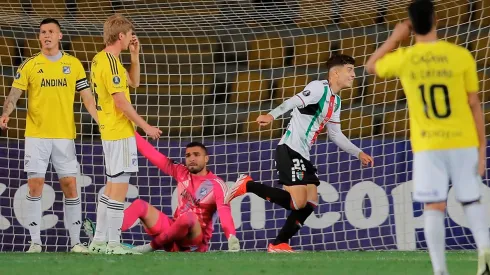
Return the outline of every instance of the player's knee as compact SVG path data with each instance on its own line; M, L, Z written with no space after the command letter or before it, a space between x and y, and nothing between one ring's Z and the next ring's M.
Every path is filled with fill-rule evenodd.
M31 178L28 180L29 194L32 197L40 197L42 194L44 182L44 178Z
M446 202L438 202L434 203L425 203L424 210L437 210L435 211L445 212L446 208Z
M301 198L303 197L298 198L292 197L291 200L292 200L291 204L292 209L297 210L302 209L307 205L307 201L306 198Z
M75 198L78 196L77 191L76 180L75 178L71 176L67 176L67 177L60 178L60 184L64 194L66 198Z

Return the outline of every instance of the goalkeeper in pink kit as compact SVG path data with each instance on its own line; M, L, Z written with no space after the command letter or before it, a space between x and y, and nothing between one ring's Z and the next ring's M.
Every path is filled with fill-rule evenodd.
M136 133L136 141L139 152L143 155L153 164L165 173L177 180L178 200L178 206L172 219L145 201L137 198L124 212L124 220L121 230L125 231L131 227L137 219L141 220L146 231L153 239L149 244L133 247L139 252L149 252L160 249L170 252L188 251L207 252L214 225L214 213L218 213L224 233L228 239L228 251L240 251L239 241L236 237L236 232L229 204L224 204L224 195L227 190L227 186L221 179L206 168L209 158L206 148L203 144L196 142L189 143L186 147L185 158L185 165L173 162L157 150L148 142Z

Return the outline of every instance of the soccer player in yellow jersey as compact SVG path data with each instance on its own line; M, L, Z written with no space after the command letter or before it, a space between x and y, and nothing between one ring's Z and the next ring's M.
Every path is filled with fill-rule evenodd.
M90 252L95 253L120 254L134 254L135 252L120 244L120 236L124 213L124 203L127 193L130 175L138 171L137 150L133 123L144 130L148 136L154 139L159 138L161 131L157 128L151 126L137 114L130 101L129 86L138 88L140 80L139 45L132 23L122 15L117 14L108 18L104 24L104 37L105 49L97 54L92 60L91 73L92 88L95 93L101 136L105 159L107 182L105 191L99 200L97 211L97 219L95 236L89 247ZM119 60L120 52L129 49L131 56L131 67L128 73ZM106 246L106 236L108 232L108 242Z
M489 274L490 252L490 240L488 228L488 216L485 210L485 206L480 203L481 194L480 190L481 178L485 173L486 149L486 142L482 112L478 95L478 81L475 61L468 50L462 47L437 39L436 20L433 3L429 0L418 0L412 2L408 7L409 20L397 25L388 40L371 56L366 65L367 73L375 73L380 77L399 77L405 92L408 104L411 132L411 142L414 155L414 168L413 175L414 187L413 196L415 200L424 204L424 232L433 267L434 274L448 274L445 257L445 234L444 221L449 182L451 180L457 199L462 205L477 246L479 251L478 274ZM412 30L414 32L416 44L410 47L396 49L400 42L408 38Z
M39 38L42 47L41 52L27 59L19 66L9 95L4 103L2 115L0 119L0 127L4 130L7 126L9 116L15 108L18 99L25 90L28 95L28 105L25 138L25 154L24 171L27 172L29 192L25 202L28 227L31 238L31 244L28 252L42 252L40 233L42 216L41 197L47 168L50 158L59 178L61 188L65 196L64 205L67 228L69 232L73 252L88 252L87 248L80 243L79 235L81 224L81 207L79 195L76 187L76 176L79 170L76 156L74 140L76 134L73 109L75 92L79 92L86 108L97 122L97 116L94 99L88 83L84 69L80 61L75 57L60 51L59 42L62 37L60 25L56 19L46 18L40 24L40 31Z

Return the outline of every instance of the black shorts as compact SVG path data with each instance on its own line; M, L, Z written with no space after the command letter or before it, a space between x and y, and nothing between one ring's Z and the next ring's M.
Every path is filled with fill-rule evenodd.
M320 183L317 174L317 169L312 165L310 161L306 159L300 154L290 148L286 144L282 144L277 146L275 154L275 160L276 168L278 172L279 176L279 183L288 186L300 185L315 184L317 187Z

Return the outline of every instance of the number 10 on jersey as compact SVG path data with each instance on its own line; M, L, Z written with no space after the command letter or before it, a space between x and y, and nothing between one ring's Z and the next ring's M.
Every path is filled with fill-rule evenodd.
M432 116L441 119L449 117L451 114L451 107L449 97L449 92L447 86L442 84L434 84L429 87L429 94L430 106L428 106L426 98L427 98L426 91L426 85L420 85L419 88L421 93L421 97L424 105L424 111L427 118L431 119ZM436 104L436 93L442 93L444 99L445 105L445 110L442 110L441 106L438 110ZM432 114L429 113L429 107L430 109Z

